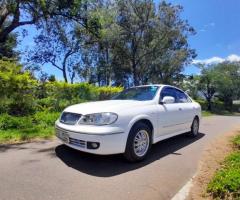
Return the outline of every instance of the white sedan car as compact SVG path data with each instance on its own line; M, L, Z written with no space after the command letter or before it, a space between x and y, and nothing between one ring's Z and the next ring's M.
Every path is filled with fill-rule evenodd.
M77 104L67 107L56 122L55 126L56 130L56 136L65 144L70 147L78 150L95 154L103 154L101 155L123 153L129 161L138 161L145 158L151 147L151 145L165 139L187 132L195 137L198 133L201 116L201 108L199 104L195 102L185 93L181 90L175 87L167 85L144 85L146 86L133 87L123 91L110 100Z

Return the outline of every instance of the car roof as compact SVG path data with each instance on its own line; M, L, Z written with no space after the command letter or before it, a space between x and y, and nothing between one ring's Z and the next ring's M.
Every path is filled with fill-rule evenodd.
M183 90L175 86L164 84L147 84L149 85L144 85L134 86L131 88L137 87L141 87L152 86L165 87L165 86L174 88L181 91L185 93Z
M149 85L145 85L133 86L134 87L142 87L153 86L157 86L161 87L166 86L177 88L177 87L171 85L161 84L147 84Z

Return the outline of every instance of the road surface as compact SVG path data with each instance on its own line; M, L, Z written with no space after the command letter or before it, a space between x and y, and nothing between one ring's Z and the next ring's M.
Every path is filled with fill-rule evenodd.
M135 164L128 164L121 155L107 156L100 156L87 154L73 150L63 145L56 140L36 142L18 145L0 145L0 200L61 200L123 200L128 199L132 200L137 199L146 200L160 200L171 199L181 188L196 172L197 166L204 148L210 140L219 135L230 131L240 124L240 117L220 116L203 118L200 131L199 137L193 139L182 135L161 142L153 146L152 150L146 161Z

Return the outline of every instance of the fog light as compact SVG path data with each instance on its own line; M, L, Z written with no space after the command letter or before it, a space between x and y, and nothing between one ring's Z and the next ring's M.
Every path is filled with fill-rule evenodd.
M87 148L90 149L95 149L99 148L100 144L99 142L89 142L88 140L87 144Z

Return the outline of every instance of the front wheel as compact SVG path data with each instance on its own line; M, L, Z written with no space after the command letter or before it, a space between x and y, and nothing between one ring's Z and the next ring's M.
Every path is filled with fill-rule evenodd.
M142 123L138 123L131 129L127 142L126 149L124 155L127 160L131 162L134 162L143 160L146 156L151 146L151 130L146 124Z
M199 119L196 117L195 117L192 123L191 129L190 136L195 137L198 135L199 131Z

